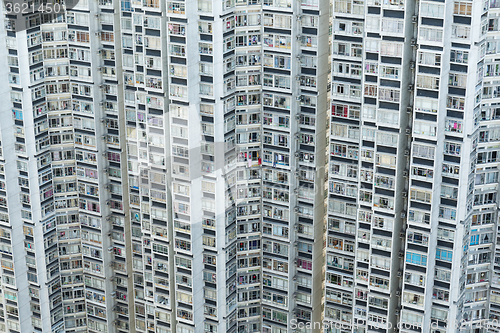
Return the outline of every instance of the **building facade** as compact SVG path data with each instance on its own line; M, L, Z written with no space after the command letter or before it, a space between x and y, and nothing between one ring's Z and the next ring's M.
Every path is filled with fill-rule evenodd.
M323 246L324 230L329 54L328 36L330 3L314 1L228 1L224 3L171 1L80 1L62 13L33 12L23 17L13 6L4 8L2 36L4 83L2 114L9 115L2 125L2 232L3 294L5 298L4 330L22 332L288 332L293 321L322 321ZM29 4L38 10L40 2Z
M500 292L497 241L498 144L497 77L498 4L494 1L263 0L189 1L175 0L81 0L64 10L32 0L27 13L16 12L14 4L4 3L0 33L2 121L0 125L0 237L1 241L0 332L146 332L150 333L247 332L279 333L292 332L455 332L458 324L468 333L499 332Z

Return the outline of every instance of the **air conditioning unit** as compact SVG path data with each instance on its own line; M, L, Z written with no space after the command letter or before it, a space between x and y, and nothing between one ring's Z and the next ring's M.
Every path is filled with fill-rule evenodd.
M413 15L412 18L412 23L417 23L418 21L418 16L417 15Z
M404 231L401 231L400 233L400 237L403 238L405 238L406 235Z
M402 197L405 198L406 198L408 193L405 191L402 192Z
M413 69L415 68L415 62L414 61L410 61L410 68Z
M413 84L409 84L408 86L408 90L411 91L413 91L414 87L414 85Z
M408 177L408 171L404 170L406 171L403 171L403 177Z
M410 152L407 148L404 152L405 157L406 156L409 156L410 154Z
M295 76L296 81L300 81L301 77L302 76L299 75Z
M412 113L413 109L412 107L407 107L407 113Z
M406 212L401 212L401 216L400 214L401 218L404 218L402 219L406 218Z
M399 288L396 292L396 296L399 296L397 297L401 296L401 291Z
M400 270L398 270L397 275L399 277L401 277L403 272Z
M300 120L301 115L300 114L296 114L298 115L295 115L295 119L298 120Z
M413 46L417 46L417 40L414 38L412 38L411 41L411 45Z
M404 251L399 251L399 258L403 258L404 256Z
M296 155L294 156L298 158L300 156L299 152L297 152L293 155Z
M116 296L116 292L114 291L110 293L111 298L112 297L115 297Z
M296 100L299 101L301 101L302 97L303 96L298 95L300 96L296 96Z
M300 40L302 37L302 35L297 35L296 38L298 40Z
M114 247L113 249L113 247L108 247L108 252L111 252L109 253L113 252Z

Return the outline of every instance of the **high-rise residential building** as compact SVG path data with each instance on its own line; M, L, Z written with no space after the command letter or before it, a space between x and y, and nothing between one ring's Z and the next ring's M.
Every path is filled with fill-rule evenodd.
M409 41L413 34L414 26L412 20L414 2L394 1L354 1L333 1L331 71L331 111L329 163L326 274L324 315L326 320L345 322L347 327L341 332L392 332L392 327L396 327L401 315L401 298L402 256L404 248L404 239L406 202L404 193L408 193L408 175L411 129L406 130L410 117L407 107L411 109L412 89L408 89L413 80L409 64L413 57L413 48Z
M354 332L373 332L375 328L405 332L455 332L458 325L465 332L497 332L499 328L499 258L496 253L498 210L498 173L497 104L498 31L497 18L499 5L494 1L333 1L332 44L332 113L329 174L328 235L326 266L325 317L347 322L358 321L368 324L354 327Z
M479 1L383 0L166 0L79 0L68 7L36 0L19 3L3 2L0 35L0 226L0 332L284 333L456 332L457 324L467 333L500 332L500 262L498 217L500 114L500 63L499 4L494 0Z
M52 5L37 13L43 2L28 2L28 14L17 13L15 4L4 4L1 35L3 120L1 124L2 162L1 222L2 252L2 300L5 311L0 312L0 329L21 332L264 332L290 332L293 319L318 322L322 320L325 196L327 145L329 61L329 2L322 0L179 1L81 0L62 13Z

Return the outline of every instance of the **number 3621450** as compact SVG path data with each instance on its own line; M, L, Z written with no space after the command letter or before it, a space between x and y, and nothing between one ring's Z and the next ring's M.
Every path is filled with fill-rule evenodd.
M7 14L18 14L41 13L59 13L63 11L63 7L58 3L50 4L45 4L35 5L29 6L28 3L5 3L5 9Z

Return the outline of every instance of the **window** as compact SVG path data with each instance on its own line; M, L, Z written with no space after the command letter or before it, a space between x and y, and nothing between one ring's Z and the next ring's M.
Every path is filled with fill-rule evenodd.
M412 175L414 176L428 178L433 178L433 172L435 172L431 169L424 168L420 167L413 167L412 170Z
M408 231L407 236L408 242L420 245L428 245L428 236L419 232L413 231Z
M401 322L403 323L407 323L409 325L419 325L420 328L423 320L423 316L405 309L406 310L402 310L401 318Z
M437 259L445 261L452 261L453 252L451 250L447 250L438 248L436 248L436 259Z
M414 144L413 147L413 156L416 157L426 158L432 160L434 159L434 156L435 148L431 146L426 146L418 144Z
M465 88L467 83L467 75L463 74L455 73L450 73L449 76L449 80L448 84L451 86L457 86L455 87Z
M409 292L404 292L403 295L403 302L411 304L422 307L424 304L424 295L421 295Z
M435 90L439 89L439 78L438 76L434 76L419 74L417 74L417 81L416 83L417 87L427 89L431 89Z
M375 97L376 99L377 95L377 85L365 84L364 91L364 95L366 96Z
M400 90L398 89L384 88L380 87L379 90L379 96L378 96L380 101L394 102L398 103L400 100Z
M461 15L470 16L472 13L472 7L473 3L472 2L456 1L454 3L454 14L457 15Z
M420 6L420 10L419 15L434 18L444 18L444 7L446 7L442 4L438 4L431 2L422 2Z
M212 0L198 0L198 11L207 13L211 13L212 11Z
M202 54L209 54L209 55L213 53L213 45L210 43L201 43L201 41L198 45L199 53Z
M452 36L453 38L464 39L469 39L470 37L471 30L470 26L464 25L453 24L452 27Z
M180 14L185 14L185 3L183 2L179 2L169 1L168 4L168 11L169 13Z
M428 203L431 203L432 193L433 192L429 191L415 189L411 189L410 192L410 199L412 200Z
M457 143L447 141L446 143L445 141L444 153L447 154L458 156L461 154L461 145Z
M441 206L439 209L439 217L445 219L447 219L455 221L456 219L456 213L457 215L456 209L445 207Z
M442 321L446 321L448 316L448 312L447 310L443 310L433 307L432 306L431 313L431 318L433 319L437 319Z
M405 283L407 283L418 286L423 287L425 287L425 279L426 279L425 275L422 275L418 273L406 272L405 275L404 279Z
M425 51L419 51L418 54L418 62L419 64L435 66L440 66L441 62L441 55L437 53Z
M442 198L453 199L457 199L458 195L458 189L459 188L450 186L442 185L441 188L441 196Z
M215 242L215 237L206 236L202 236L202 244L205 246L211 247L215 247L216 241Z
M454 239L455 231L451 230L452 229L447 229L440 227L439 226L437 234L437 238L443 240L448 241L452 241L453 243Z
M370 278L370 282L369 280L370 285L376 287L384 289L388 289L389 287L389 281L390 280L379 277L371 275Z
M385 18L382 19L381 32L392 34L399 34L403 33L404 25L404 20L388 18L383 17Z
M435 279L438 280L448 282L452 281L451 280L451 271L440 268L435 268Z
M450 62L462 63L467 64L468 62L469 51L455 50L451 50L450 53ZM489 76L488 74L489 72L488 68L489 69L491 65L488 65L487 68L485 76Z
M424 41L435 42L442 42L443 38L443 29L441 28L429 28L425 26L420 27L419 35L419 39Z
M382 56L401 57L402 57L403 47L403 43L399 43L382 41L380 45L381 49L380 48L380 53Z
M414 124L413 133L416 134L424 135L428 136L435 137L437 132L437 127L435 123L419 121L415 121Z
M446 118L445 123L445 131L450 132L458 133L462 133L463 129L463 125L462 121L448 118Z
M412 252L408 251L406 253L406 262L408 263L424 266L428 265L427 264L427 255Z

